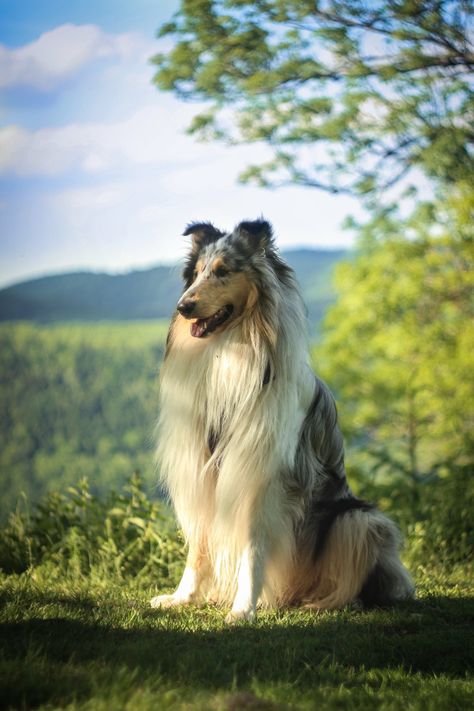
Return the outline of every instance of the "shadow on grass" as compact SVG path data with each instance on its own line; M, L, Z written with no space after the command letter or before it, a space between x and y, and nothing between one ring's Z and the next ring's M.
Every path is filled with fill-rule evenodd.
M298 613L262 614L257 625L218 626L215 613L208 611L162 613L138 606L132 623L114 617L109 604L96 604L88 598L48 597L36 595L36 603L59 605L63 614L42 619L21 619L0 625L0 647L2 675L7 682L3 692L5 707L32 707L48 701L61 704L86 697L122 676L138 678L142 684L152 685L160 678L170 685L212 691L231 688L244 690L250 682L288 684L303 691L319 684L347 684L351 674L371 670L404 670L407 675L419 674L425 677L442 674L452 679L464 679L474 660L471 642L474 613L474 598L435 597L407 604L396 609L316 615ZM94 609L93 620L84 619Z

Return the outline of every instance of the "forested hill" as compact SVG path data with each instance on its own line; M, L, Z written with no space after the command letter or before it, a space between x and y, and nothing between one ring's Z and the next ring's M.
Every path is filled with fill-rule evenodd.
M137 320L163 318L169 317L173 310L181 288L180 267L176 266L162 266L115 275L102 273L82 272L48 276L16 284L0 291L0 321L27 320L47 323L58 321ZM303 291L311 322L318 323L333 295L331 280L334 265L346 256L346 250L326 250L298 249L284 252L283 256L295 270Z

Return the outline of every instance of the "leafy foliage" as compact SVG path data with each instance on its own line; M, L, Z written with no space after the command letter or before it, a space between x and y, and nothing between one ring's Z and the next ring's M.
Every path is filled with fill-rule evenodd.
M433 549L438 554L452 546L451 557L462 557L474 550L474 531L468 512L474 501L473 473L474 467L473 410L474 382L472 370L474 303L472 296L474 284L474 192L465 186L441 204L422 205L405 220L392 209L375 218L363 228L360 253L353 261L340 267L338 275L339 298L328 314L322 343L315 355L319 369L336 391L341 403L342 428L349 440L349 462L362 487L376 489L388 507L405 522L418 520L426 543L423 550L430 555ZM431 522L429 530L420 522Z
M0 569L7 573L20 573L40 567L55 571L55 575L72 578L86 576L94 580L112 579L116 582L134 577L138 583L154 578L166 585L175 585L182 566L182 545L169 512L162 502L150 500L145 493L140 476L136 472L120 493L110 492L104 500L92 495L86 480L82 481L78 487L69 487L66 494L53 492L35 506L31 514L19 506L3 529L0 541Z
M183 0L172 21L160 27L159 37L174 40L170 49L155 56L157 86L180 97L208 102L211 106L197 115L189 130L201 137L246 142L265 142L274 154L270 162L252 166L241 177L265 185L300 184L312 187L370 195L375 190L387 189L416 167L442 182L469 180L474 175L472 70L474 66L472 35L474 9L471 1L442 2L421 0L379 0L369 3L340 0L309 2L298 0Z
M472 514L474 507L474 493L473 470L469 465L464 467L452 467L447 476L435 478L432 482L420 485L418 493L418 503L414 511L412 505L409 510L413 511L413 520L407 526L409 545L408 557L412 564L419 564L430 568L440 564L449 567L458 562L470 564L474 556L474 524ZM392 491L387 490L387 497L393 497L395 507L398 502Z
M65 488L68 484L75 485L81 478L88 477L94 490L105 493L112 487L121 486L134 470L139 469L149 483L157 481L153 466L153 429L157 414L157 379L167 327L166 323L122 325L115 324L65 325L47 328L29 324L5 325L0 328L0 416L1 508L3 513L13 508L20 491L25 492L30 499L37 500L45 491Z

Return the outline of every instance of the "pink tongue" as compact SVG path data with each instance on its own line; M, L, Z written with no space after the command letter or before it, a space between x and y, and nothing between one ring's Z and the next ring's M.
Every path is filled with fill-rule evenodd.
M190 331L192 336L198 338L202 337L205 332L206 328L206 323L204 322L197 321L192 323L191 324Z

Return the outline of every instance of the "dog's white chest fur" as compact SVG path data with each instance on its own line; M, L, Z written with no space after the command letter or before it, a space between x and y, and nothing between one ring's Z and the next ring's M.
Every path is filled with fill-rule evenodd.
M192 428L198 427L205 443L208 433L228 430L236 431L237 421L243 417L249 423L251 416L256 417L261 401L268 396L264 384L265 372L268 365L267 359L258 356L249 344L243 341L241 330L237 327L218 337L202 342L182 334L175 345L172 358L163 365L161 396L161 409L173 414L174 427L186 429L189 425L188 420L192 420Z

